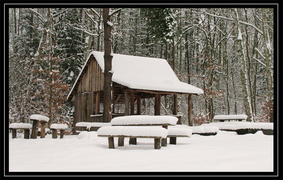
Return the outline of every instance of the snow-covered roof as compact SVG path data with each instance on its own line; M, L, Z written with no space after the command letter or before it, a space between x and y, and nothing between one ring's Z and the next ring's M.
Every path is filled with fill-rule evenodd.
M113 54L112 65L112 71L113 75L112 77L112 81L132 89L147 90L154 91L175 92L180 93L203 94L203 90L187 83L181 82L176 75L170 66L167 60L158 58L153 58L137 56L117 54ZM81 72L77 78L68 96L68 100L77 83L77 82L83 71L87 66L90 56L94 56L103 72L104 72L104 52L92 51L89 56Z

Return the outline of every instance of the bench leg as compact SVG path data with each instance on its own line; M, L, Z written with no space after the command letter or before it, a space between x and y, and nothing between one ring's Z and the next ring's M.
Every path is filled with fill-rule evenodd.
M162 146L167 146L167 138L162 138L161 143Z
M154 141L154 149L160 149L161 148L160 141L161 143L161 139L159 138L155 138Z
M176 145L177 141L177 137L170 137L170 144L172 144Z
M60 138L61 140L64 136L65 130L60 130Z
M109 150L110 149L115 149L114 144L114 137L108 137Z
M16 134L17 129L12 129L12 139L16 138L16 136L17 132Z
M55 138L56 140L57 136L57 130L56 129L52 129L52 138Z
M24 139L29 139L30 129L25 129L24 132Z
M39 121L35 120L33 120L32 131L31 137L32 139L36 139L37 137L38 131L38 127L37 129Z
M118 140L118 146L124 146L124 137L119 137Z
M137 143L137 138L130 138L129 140L129 144L136 145Z

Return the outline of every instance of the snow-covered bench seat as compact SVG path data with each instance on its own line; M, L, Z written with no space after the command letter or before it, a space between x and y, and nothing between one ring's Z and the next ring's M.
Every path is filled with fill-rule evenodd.
M107 126L111 126L111 124L110 123L100 122L79 122L77 123L76 124L76 130L81 131L97 131L100 127Z
M177 137L190 137L192 134L192 129L190 128L186 125L177 125L175 126L170 126L168 129L168 134L167 136L170 140L170 144L176 144L177 142Z
M273 135L273 123L268 123L250 122L220 122L222 123L212 122L214 123L210 123L210 125L217 126L220 130L229 131L234 131L238 133L236 134L244 134L251 133L255 133L259 130L260 130L266 135Z
M9 125L9 129L13 130L12 131L12 137L13 139L16 138L17 129L23 129L24 131L24 139L29 139L30 130L32 127L32 125L28 123L12 123Z
M193 134L197 134L205 136L216 135L219 130L220 129L216 126L214 126L206 124L202 124L201 126L195 126L191 127L193 132L191 133Z
M114 141L114 137L118 137L118 146L124 146L124 139L125 137L134 138L153 138L154 140L154 149L160 149L161 147L160 142L161 144L161 138L166 138L168 133L168 130L164 128L160 127L138 126L105 126L98 129L97 134L100 137L108 137L108 142L109 148L115 148Z
M229 121L227 122L232 121L246 121L247 117L248 116L244 114L241 114L237 115L215 115L213 119L214 122L222 122Z
M51 131L52 129L52 138L55 138L56 140L57 136L57 130L61 131L60 132L60 138L63 138L65 133L65 130L69 128L68 127L67 124L51 124L50 129Z

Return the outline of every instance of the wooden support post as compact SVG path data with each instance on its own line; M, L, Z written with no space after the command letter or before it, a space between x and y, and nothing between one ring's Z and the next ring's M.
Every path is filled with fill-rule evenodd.
M60 131L60 139L62 139L64 137L65 131L66 130L62 129Z
M161 146L167 146L167 138L162 138L161 141ZM168 129L168 126L162 126L163 128Z
M177 141L177 137L170 137L170 144L172 144L176 145Z
M41 138L45 138L45 132L46 122L44 121L40 121L41 127L41 129L40 134Z
M192 117L192 94L191 94L189 95L188 96L188 124L189 126L193 126Z
M124 137L118 137L118 146L124 146Z
M136 145L137 143L137 138L129 138L129 144L132 145Z
M155 94L155 115L160 115L161 100L161 95L159 94Z
M139 94L137 97L137 115L141 115L141 97Z
M126 89L124 93L125 97L125 115L129 115L129 99L128 92Z
M52 129L52 138L57 139L57 129Z
M131 115L134 115L135 114L134 110L135 112L135 102L134 104L135 100L134 93L133 91L130 91L130 103L131 111Z
M110 149L115 149L114 144L114 137L108 137L109 150Z
M29 139L30 129L24 129L24 139Z
M32 131L31 139L32 137L32 139L36 139L37 138L38 130L38 125L39 121L37 120L33 120Z
M12 129L12 139L16 138L17 133L17 129Z
M173 106L174 104L173 109L173 115L177 115L178 110L177 107L178 107L177 96L176 94L173 95L174 102Z
M160 149L161 148L160 143L160 138L155 138L154 141L154 149Z

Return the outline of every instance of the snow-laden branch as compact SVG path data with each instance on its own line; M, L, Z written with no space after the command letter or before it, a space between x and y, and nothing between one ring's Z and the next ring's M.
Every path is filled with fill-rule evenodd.
M30 8L29 9L29 10L36 14L42 22L45 22L43 23L47 22L47 19L46 19L40 14L36 11Z
M259 48L255 48L255 49L264 60L265 58L265 56L257 49Z
M256 30L261 34L263 34L263 32L258 28L254 25L243 21L239 21L240 24L242 24L252 27ZM231 18L226 17L213 14L212 14L205 12L204 13L210 16L216 17L219 18L230 21L235 21Z
M266 64L264 63L260 60L255 57L252 58L254 59L265 67L266 67Z
M70 10L71 9L67 8L66 9L59 12L51 16L56 17L59 15L61 15L61 14L66 12Z
M91 33L91 32L86 29L81 28L73 26L74 29L80 30L88 34L89 35L94 36L98 36L98 34Z
M99 17L101 16L92 8L91 9L95 14L96 15Z
M109 16L110 17L119 12L120 10L121 12L121 8L118 9L113 11L109 11L108 17Z
M93 19L92 15L91 15L86 11L88 10L84 10L87 15L92 21L94 23L97 25L98 23Z

